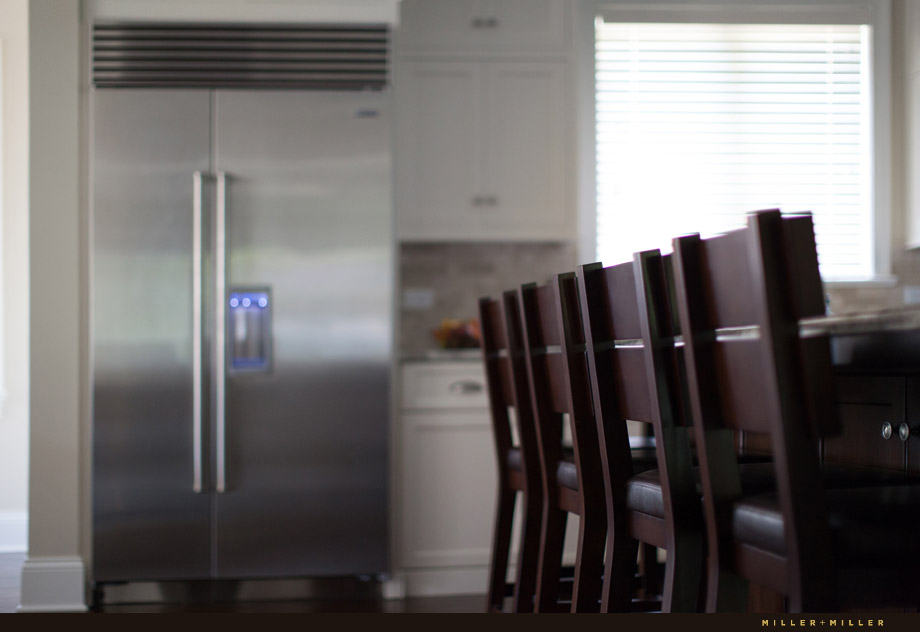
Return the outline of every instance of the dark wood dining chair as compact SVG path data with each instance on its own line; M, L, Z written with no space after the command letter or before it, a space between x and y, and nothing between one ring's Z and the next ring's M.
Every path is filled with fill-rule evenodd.
M558 274L551 283L541 286L530 284L522 286L519 291L523 322L525 355L537 432L544 495L535 612L560 611L563 607L559 591L566 526L569 514L577 514L580 519L570 610L574 612L595 612L599 609L606 531L606 514L599 448L591 411L590 394L584 357L584 340L580 323L574 273ZM569 424L572 444L571 454L563 448L564 423Z
M819 460L819 437L839 431L833 396L833 377L828 340L799 336L799 318L823 313L824 306L811 217L784 219L777 210L750 214L746 228L706 240L696 235L674 239L673 265L691 411L696 437L707 539L706 611L743 610L747 603L749 581L784 594L789 612L834 612L845 606L920 605L920 540L914 535L920 514L920 485L852 483L835 489L828 485ZM774 491L745 493L732 434L739 430L767 435L773 455Z
M635 253L634 261L605 268L598 263L578 267L577 275L596 430L600 441L607 514L607 547L601 609L605 612L628 612L632 607L632 578L639 542L666 550L662 611L694 612L698 609L704 540L700 503L693 468L689 428L682 411L679 359L674 343L674 316L670 308L669 258L656 251ZM627 420L651 424L656 442L655 470L636 468L630 449Z
M482 345L498 471L498 487L489 576L487 611L502 612L505 597L511 588L514 612L533 612L543 504L542 479L529 384L525 365L520 312L517 291L508 291L498 299L482 298L479 303ZM514 507L519 498L521 505L520 547L512 587L506 581L512 542Z

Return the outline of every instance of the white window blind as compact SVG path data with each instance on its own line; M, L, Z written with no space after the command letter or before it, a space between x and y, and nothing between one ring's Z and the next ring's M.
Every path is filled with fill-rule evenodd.
M606 23L598 18L596 30L597 258L608 265L629 259L634 251L658 247L669 252L672 237L693 232L709 235L742 226L746 212L779 207L785 212L813 212L822 275L826 280L866 278L873 274L873 244L868 27L859 25L799 25Z

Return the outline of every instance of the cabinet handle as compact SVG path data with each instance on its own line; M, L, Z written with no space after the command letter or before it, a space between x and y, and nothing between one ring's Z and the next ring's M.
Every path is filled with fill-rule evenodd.
M227 173L218 170L217 176L215 227L215 263L214 286L216 295L214 321L214 365L215 371L214 404L215 408L216 478L215 491L219 494L226 492L226 367L225 363L226 341L226 317L227 245Z
M192 402L193 460L193 492L197 494L203 492L202 453L203 367L203 300L203 262L207 259L204 254L203 223L203 179L208 176L196 170L193 174L193 212L192 223L193 227L192 248Z
M499 23L498 19L495 17L477 17L472 19L471 24L473 28L496 28Z
M905 423L900 424L898 431L899 437L903 442L907 442L912 435L920 434L920 424L912 427Z
M498 199L496 196L492 195L493 196L487 196L485 199L485 203L490 206L494 206L498 204Z
M882 430L881 434L883 439L888 440L892 437L893 431L892 425L889 421L882 424Z
M487 203L487 199L486 197L481 195L476 195L478 196L473 197L472 201L473 205L478 206L482 206Z
M448 388L449 392L457 394L464 394L462 395L478 393L483 391L483 385L477 382L468 380L460 380L452 383Z

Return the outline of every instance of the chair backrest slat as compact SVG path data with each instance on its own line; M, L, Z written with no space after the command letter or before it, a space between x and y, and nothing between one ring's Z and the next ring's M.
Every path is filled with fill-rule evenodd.
M642 334L636 292L636 281L633 263L629 263L603 268L603 281L605 289L602 293L603 301L606 312L604 322L600 323L602 330L594 333L603 335L605 339L622 341L642 339Z
M705 301L706 326L715 329L744 327L754 324L757 316L754 305L751 301L740 298L750 296L752 281L747 266L738 264L746 261L748 256L746 236L743 230L728 233L712 240L707 240L702 257L701 296ZM724 274L709 274L725 270Z
M646 423L652 423L653 415L650 390L646 377L647 365L645 351L641 345L627 348L615 348L598 354L597 359L598 363L604 362L609 365L610 382L604 388L612 388L615 395L620 416L625 419Z
M721 403L722 423L731 430L740 430L758 433L767 433L771 431L770 420L765 407L765 400L769 396L762 378L763 351L761 342L757 339L743 339L716 342L713 349L715 370L718 381L725 386L719 389Z

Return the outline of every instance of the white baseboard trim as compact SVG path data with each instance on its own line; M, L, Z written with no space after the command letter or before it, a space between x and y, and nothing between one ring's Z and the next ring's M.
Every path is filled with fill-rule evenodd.
M20 604L17 611L23 613L60 612L82 612L88 610L85 602L84 565L80 557L44 557L42 558L28 558L23 565Z
M0 553L21 552L27 551L28 543L28 512L0 512Z
M404 569L401 574L405 581L406 596L412 597L456 595L480 594L486 595L488 585L488 566L475 566L471 567L424 569Z

